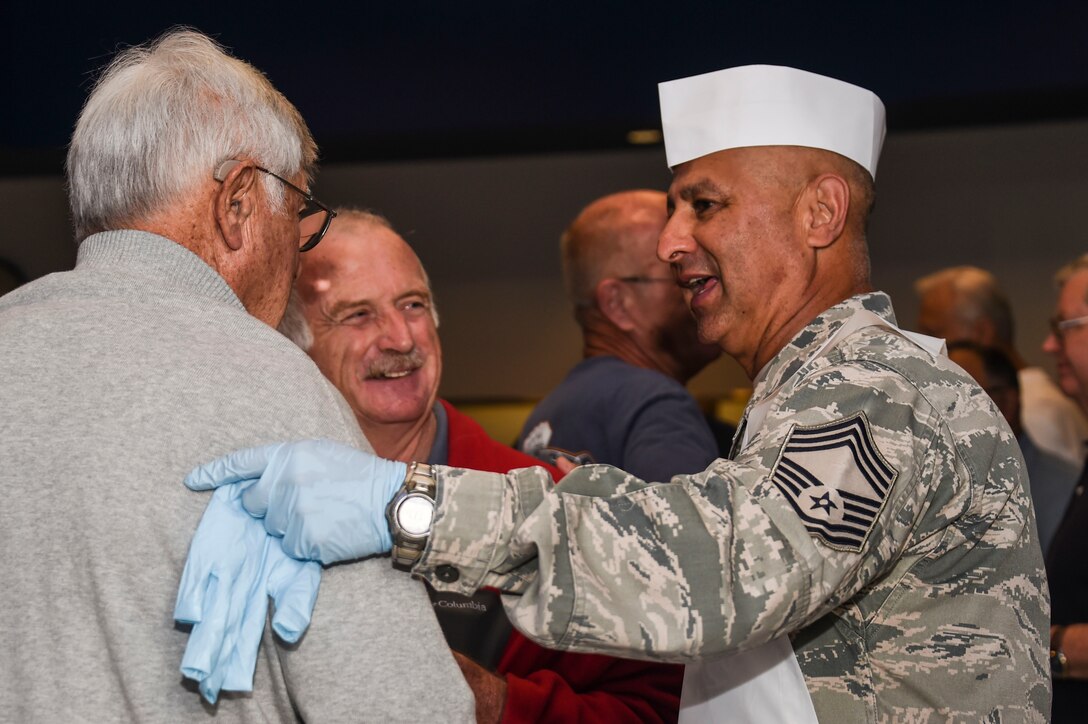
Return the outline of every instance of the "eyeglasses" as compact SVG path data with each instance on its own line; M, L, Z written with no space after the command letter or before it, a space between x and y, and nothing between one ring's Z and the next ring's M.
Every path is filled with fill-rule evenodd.
M628 276L623 277L618 277L618 280L627 283L649 283L660 282L664 283L677 284L676 279L669 277Z
M1088 315L1084 316L1063 320L1058 317L1053 317L1049 320L1051 333L1059 341L1064 341L1065 334L1072 329L1082 326L1088 325Z
M298 213L300 223L304 220L319 213L325 214L319 230L310 236L306 243L301 243L299 251L306 252L317 246L326 233L336 212L317 200L313 195L280 176L260 166L255 166L256 169L278 180L286 186L301 195L306 202L304 206ZM218 167L214 175L215 180L222 182L234 167L242 163L241 161L232 159L226 161Z

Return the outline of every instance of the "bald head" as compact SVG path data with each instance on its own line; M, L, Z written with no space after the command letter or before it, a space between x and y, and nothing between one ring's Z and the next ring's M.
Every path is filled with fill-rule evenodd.
M663 192L648 190L624 191L604 197L586 206L568 228L561 238L561 252L564 275L569 297L575 308L592 304L594 291L601 280L609 277L644 276L647 272L662 267L657 263L656 250L658 236L666 221L666 197Z
M989 272L975 266L957 266L939 270L916 281L915 287L920 303L918 326L920 332L954 341L967 341L982 345L999 347L1008 354L1012 354L1014 333L1011 305L999 286L996 278Z
M666 195L661 191L635 190L612 194L594 201L582 210L561 237L561 257L569 296L583 334L585 356L609 355L617 357L633 365L659 371L684 383L721 354L716 345L700 343L694 320L668 266L657 258L658 238L667 221Z

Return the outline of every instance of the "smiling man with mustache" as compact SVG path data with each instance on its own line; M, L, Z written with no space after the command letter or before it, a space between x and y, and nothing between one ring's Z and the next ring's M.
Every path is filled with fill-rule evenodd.
M443 366L437 313L428 277L416 254L385 218L372 212L339 209L322 245L306 256L281 330L303 348L345 397L378 454L389 459L499 471L539 465L539 461L489 438L479 425L437 395ZM682 671L678 666L543 649L511 628L497 593L489 589L467 596L428 589L436 617L476 697L478 722L568 721L647 722L676 720ZM557 478L558 469L547 468Z
M331 225L324 241L332 243L303 260L296 284L296 296L289 310L288 334L305 349L328 379L341 391L378 454L389 459L427 460L434 442L438 423L434 412L442 370L442 355L429 279L415 254L383 217L368 212L345 210ZM290 328L310 337L290 333Z

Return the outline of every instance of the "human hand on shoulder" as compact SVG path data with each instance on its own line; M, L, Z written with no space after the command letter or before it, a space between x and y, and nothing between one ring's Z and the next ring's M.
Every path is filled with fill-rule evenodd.
M389 552L392 543L385 515L387 505L404 480L407 467L403 462L392 461L328 440L307 440L239 450L197 468L184 481L192 490L205 490L246 482L250 483L240 497L245 508L254 517L263 518L267 532L282 539L283 549L290 557L329 564Z

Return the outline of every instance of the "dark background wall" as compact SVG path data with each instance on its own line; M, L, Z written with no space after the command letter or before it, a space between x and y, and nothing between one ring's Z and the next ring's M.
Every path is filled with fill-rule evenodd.
M1020 320L1019 343L1029 360L1045 362L1039 349L1052 303L1050 278L1057 267L1088 247L1079 214L1088 190L1088 3L913 3L681 2L518 3L264 4L80 7L64 11L26 3L0 8L0 70L6 92L0 123L0 256L16 261L31 277L70 267L74 259L62 179L64 145L94 73L120 45L142 42L173 24L187 23L211 33L264 71L304 113L323 149L324 163L315 191L326 202L373 207L387 214L416 247L432 275L442 313L446 366L443 394L454 397L538 396L551 387L579 354L578 336L563 299L557 255L557 236L576 212L594 197L627 187L665 188L669 179L660 145L629 145L628 131L656 127L656 82L748 62L784 63L836 76L874 89L888 105L889 135L880 167L871 237L875 283L892 293L905 327L915 318L911 280L942 265L971 262L992 269L1008 288ZM723 361L695 381L695 392L713 395L745 382L733 363Z
M385 212L415 247L431 273L440 308L446 360L443 394L453 397L534 397L546 392L580 354L579 339L563 295L557 252L559 232L589 199L618 189L640 187L663 188L669 180L660 148L484 158L327 165L316 188L329 203L371 206ZM1024 125L902 133L889 136L878 172L878 201L870 233L875 284L893 294L903 324L910 327L917 311L910 282L919 275L948 264L973 263L992 269L1007 287L1019 318L1018 340L1028 359L1046 363L1039 349L1054 299L1050 279L1058 266L1088 249L1081 213L1088 195L1088 120ZM36 275L70 266L74 258L61 177L0 178L0 252ZM745 381L734 364L723 360L695 380L695 392L716 395Z

